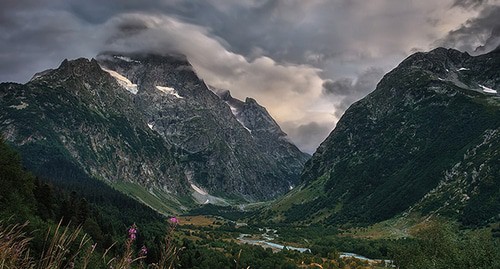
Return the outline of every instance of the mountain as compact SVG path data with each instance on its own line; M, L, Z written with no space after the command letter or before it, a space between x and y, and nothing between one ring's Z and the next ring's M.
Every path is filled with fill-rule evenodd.
M295 171L301 171L304 164L296 160L297 150L296 146L289 141L286 135L264 107L258 104L255 99L247 97L244 102L231 96L230 92L226 90L222 90L210 87L231 109L231 111L239 122L241 123L257 142L257 146L260 152L264 152L273 158L277 163L278 167L283 167L282 170ZM301 160L306 160L311 157L301 152L300 156ZM293 188L297 181L291 183L288 188Z
M248 102L247 109L235 115L230 105L219 97L199 78L184 56L165 56L133 54L125 56L108 53L98 56L99 64L111 74L119 73L131 81L138 84L138 90L134 97L134 104L143 112L144 117L151 129L180 149L178 156L182 162L187 180L198 193L198 198L201 202L210 201L216 196L234 197L251 201L273 198L283 193L293 186L299 183L299 175L304 163L309 157L288 141L285 135L263 107L254 102Z
M193 205L194 200L200 202L225 203L224 198L250 201L268 199L283 193L298 183L300 170L309 156L301 152L288 141L277 125L268 130L259 129L258 124L247 127L236 118L229 105L212 92L196 74L184 56L134 55L102 54L95 60L79 59L71 61L66 60L56 69L38 73L27 84L5 83L0 84L0 130L5 139L20 150L26 165L37 174L54 177L63 180L82 173L101 179L118 189L163 212L171 212ZM266 148L266 142L284 150L271 151ZM259 122L260 118L252 119L249 113L247 120ZM254 102L258 109L266 110Z
M350 107L339 121L336 127L305 166L302 175L303 184L277 202L267 214L278 214L277 220L292 222L320 222L330 224L369 224L407 214L432 215L442 215L457 219L465 224L476 225L496 219L500 210L500 109L500 53L496 51L475 57L452 49L439 48L427 53L417 53L410 56L381 80L373 92Z
M117 188L124 188L128 185L143 187L145 193L163 190L163 194L173 193L167 200L173 200L176 195L186 194L189 187L182 179L184 171L175 158L173 147L148 127L141 117L141 113L133 104L133 98L128 92L123 90L107 72L103 71L95 60L79 59L72 61L65 61L56 69L35 77L25 85L10 83L0 84L1 105L0 128L5 139L17 147L23 155L26 166L37 174L49 178L56 178L60 180L68 180L82 173L104 180ZM163 204L157 206L157 210L174 211L171 206Z

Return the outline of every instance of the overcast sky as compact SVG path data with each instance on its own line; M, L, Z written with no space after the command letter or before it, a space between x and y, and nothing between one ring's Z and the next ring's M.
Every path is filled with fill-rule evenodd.
M176 52L185 54L194 66L199 76L212 86L230 90L233 96L242 99L252 97L265 106L293 141L303 150L310 153L325 139L348 106L373 90L381 77L411 53L429 50L438 46L455 48L474 54L490 51L500 43L500 0L254 0L1 0L0 5L0 81L27 82L34 73L57 66L64 58L93 57L106 49L126 52L141 51L164 53Z

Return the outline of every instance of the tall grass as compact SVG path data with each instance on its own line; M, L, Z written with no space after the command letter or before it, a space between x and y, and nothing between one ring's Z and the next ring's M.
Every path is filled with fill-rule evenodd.
M151 265L151 268L156 269L170 269L175 268L175 263L177 259L179 249L173 244L172 240L174 231L176 227L179 222L177 218L173 217L169 219L169 227L164 239L164 245L161 254L159 262Z
M30 255L29 248L29 243L31 239L27 237L23 231L24 227L26 227L28 223L12 225L8 225L6 226L2 223L0 223L0 268L34 268L32 259Z
M91 240L85 233L78 242L78 239L81 233L81 227L72 230L67 226L63 228L60 221L53 231L49 227L44 243L44 249L39 257L35 257L31 254L29 244L32 238L26 236L25 229L29 222L23 224L6 225L0 222L0 269L21 268L26 269L47 269L74 268L76 258L88 244ZM86 269L91 255L95 248L91 248L83 258L83 265L79 268Z
M75 259L82 251L84 247L88 245L90 239L85 233L77 245L77 240L82 230L81 226L76 228L75 230L70 231L69 226L62 228L61 225L62 219L56 227L52 235L50 227L45 238L45 243L48 244L44 249L39 260L36 268L56 269L65 267L70 268L74 267ZM76 245L76 250L72 250L70 249Z
M34 257L30 249L30 243L33 238L28 237L24 231L27 228L28 222L21 224L6 224L0 221L0 269L70 269L77 268L85 269L89 268L90 262L95 255L96 244L92 244L91 238L87 234L83 234L81 226L71 230L68 226L62 227L62 221L53 228L49 228L44 241L43 250L39 257ZM104 252L101 258L101 263L108 268L121 269L143 268L164 269L168 269L175 268L175 263L177 259L178 250L172 242L173 233L178 222L176 218L171 218L169 228L165 238L165 245L162 250L160 260L156 263L146 266L142 261L147 256L147 249L145 245L136 254L134 250L133 244L136 238L137 228L135 224L128 229L128 237L125 243L124 248L120 255L108 259L107 256L114 244Z

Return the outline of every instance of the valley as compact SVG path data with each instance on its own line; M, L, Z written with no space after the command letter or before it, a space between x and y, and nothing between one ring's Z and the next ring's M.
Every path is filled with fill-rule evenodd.
M331 246L331 253L326 256L321 256L317 252L313 254L311 250L303 245L314 245L313 241L306 238L301 238L300 242L286 241L292 239L281 239L277 229L271 227L253 226L246 223L232 221L216 216L210 216L197 215L193 216L185 216L179 217L180 224L178 229L186 233L200 235L189 238L198 241L205 237L215 238L223 242L229 242L244 245L256 246L268 250L272 250L273 253L286 252L297 252L298 256L293 259L296 263L302 264L306 267L313 266L312 263L308 264L296 259L299 258L305 260L318 259L318 257L323 257L316 264L325 266L342 263L355 258L359 266L366 266L369 268L384 268L391 267L391 261L382 259L370 259L355 253L343 252ZM280 225L279 230L283 231L294 228ZM351 251L356 250L353 247ZM314 235L316 241L316 235Z
M302 152L291 142L265 108L252 98L236 99L227 91L206 85L183 55L125 54L106 52L93 59L64 60L57 69L44 71L25 84L0 83L0 129L2 136L0 162L0 217L0 240L0 254L14 267L42 268L57 255L54 268L71 268L71 264L101 268L289 268L495 268L499 265L500 209L500 98L496 89L500 86L500 49L476 57L453 49L438 48L431 51L414 53L384 76L371 93L348 108L331 133L312 156ZM68 244L62 254L52 255L46 246L60 245L59 240ZM8 252L20 247L22 256ZM38 231L50 231L45 237Z

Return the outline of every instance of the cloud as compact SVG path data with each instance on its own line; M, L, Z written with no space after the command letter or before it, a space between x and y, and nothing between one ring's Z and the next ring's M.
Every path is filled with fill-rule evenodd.
M29 75L49 67L57 66L63 58L91 57L99 52L108 50L125 52L182 53L186 55L200 76L209 84L217 87L231 90L233 96L242 99L248 96L253 97L263 104L278 122L292 121L297 125L307 124L311 119L322 118L330 119L323 123L330 128L334 123L334 119L330 114L334 107L330 107L325 111L317 111L316 106L321 95L323 80L319 74L321 70L308 65L281 64L267 56L257 56L250 60L243 56L227 49L224 40L211 36L208 28L184 22L167 15L152 15L143 12L119 14L100 24L83 23L70 13L62 11L38 12L36 17L26 17L28 27L14 33L5 39L20 54L24 51L35 53L26 57L32 61L27 70L28 63L21 61L21 57L17 56L18 64L0 64L0 72L5 76L15 76L29 71ZM296 126L288 125L283 128L285 132L293 133ZM27 42L20 46L13 46L21 36ZM41 55L58 55L53 60L43 57L35 57L37 53ZM49 19L51 16L59 18L57 22ZM312 144L319 144L320 140L312 140Z
M283 127L288 127L292 131L288 134L291 139L300 146L303 151L308 153L312 155L318 146L318 141L322 142L327 138L331 131L334 127L334 125L327 125L323 123L319 123L314 121L308 123L296 125L296 124L291 122L287 122L283 123Z
M225 47L238 54L251 57L259 50L258 56L268 56L281 63L310 64L320 68L329 65L329 61L359 64L370 62L362 68L382 64L385 69L391 68L414 47L429 49L429 39L437 39L444 30L452 30L466 19L465 15L450 8L453 0L437 1L432 0L410 1L372 0L368 2L360 0L340 1L311 0L307 1L291 0L265 0L243 1L221 0L197 0L189 1L169 0L159 1L147 0L139 2L128 0L112 0L106 1L88 0L86 1L70 1L71 11L82 19L94 23L102 23L113 17L124 13L139 12L155 15L162 14L189 23L206 27L212 37L217 37L226 42ZM385 59L392 54L397 56L387 64Z
M323 83L323 88L325 93L328 94L339 95L343 96L348 95L353 87L353 79L349 78L342 78L335 81L329 80L328 80Z
M354 102L362 98L375 89L377 84L384 75L384 69L373 67L365 70L358 76L356 80L346 77L340 78L334 81L330 80L325 81L323 85L323 94L328 98L332 99L333 106L335 107L334 114L336 117L340 117L343 112Z
M208 29L195 25L182 22L177 19L165 15L155 16L139 13L120 15L105 23L111 36L102 49L126 52L144 51L163 54L173 52L180 52L186 55L198 74L209 84L218 88L230 90L233 96L240 99L247 97L253 97L264 105L286 132L291 134L292 139L302 140L299 136L302 132L295 131L300 126L306 126L314 119L324 125L322 129L330 131L336 119L331 113L336 109L332 106L318 106L322 101L322 86L324 81L319 74L321 70L308 65L286 64L281 64L269 57L259 56L251 60L241 55L226 49L221 41L210 36ZM310 143L317 145L327 136L322 135L308 138L308 145L297 144L303 150L310 151ZM283 124L286 122L294 124Z
M9 15L10 25L0 25L0 81L12 81L25 82L35 73L58 65L65 58L86 57L90 57L94 55L96 50L96 44L99 38L97 35L98 31L81 22L72 14L66 11L60 10L45 9L34 5L32 10L17 10L18 6L14 6Z
M453 4L454 7L471 8L476 8L488 2L488 0L455 0Z
M462 1L464 7L470 7L471 5L477 8L481 5L481 10L477 16L468 20L458 28L451 31L442 39L437 42L440 46L451 47L474 54L483 53L495 49L500 43L500 5L491 5L485 2L488 1Z
M497 0L425 0L415 1L369 0L308 0L252 0L244 1L222 0L146 0L142 1L124 0L25 0L21 1L5 0L0 5L0 81L12 81L25 82L36 72L57 66L64 58L93 57L103 50L136 51L141 50L160 53L177 52L184 53L195 67L200 77L212 85L230 90L238 98L253 97L266 107L292 139L303 149L310 152L320 143L348 106L373 90L382 73L390 70L411 53L431 49L438 45L479 52L488 51L499 43L498 8Z

